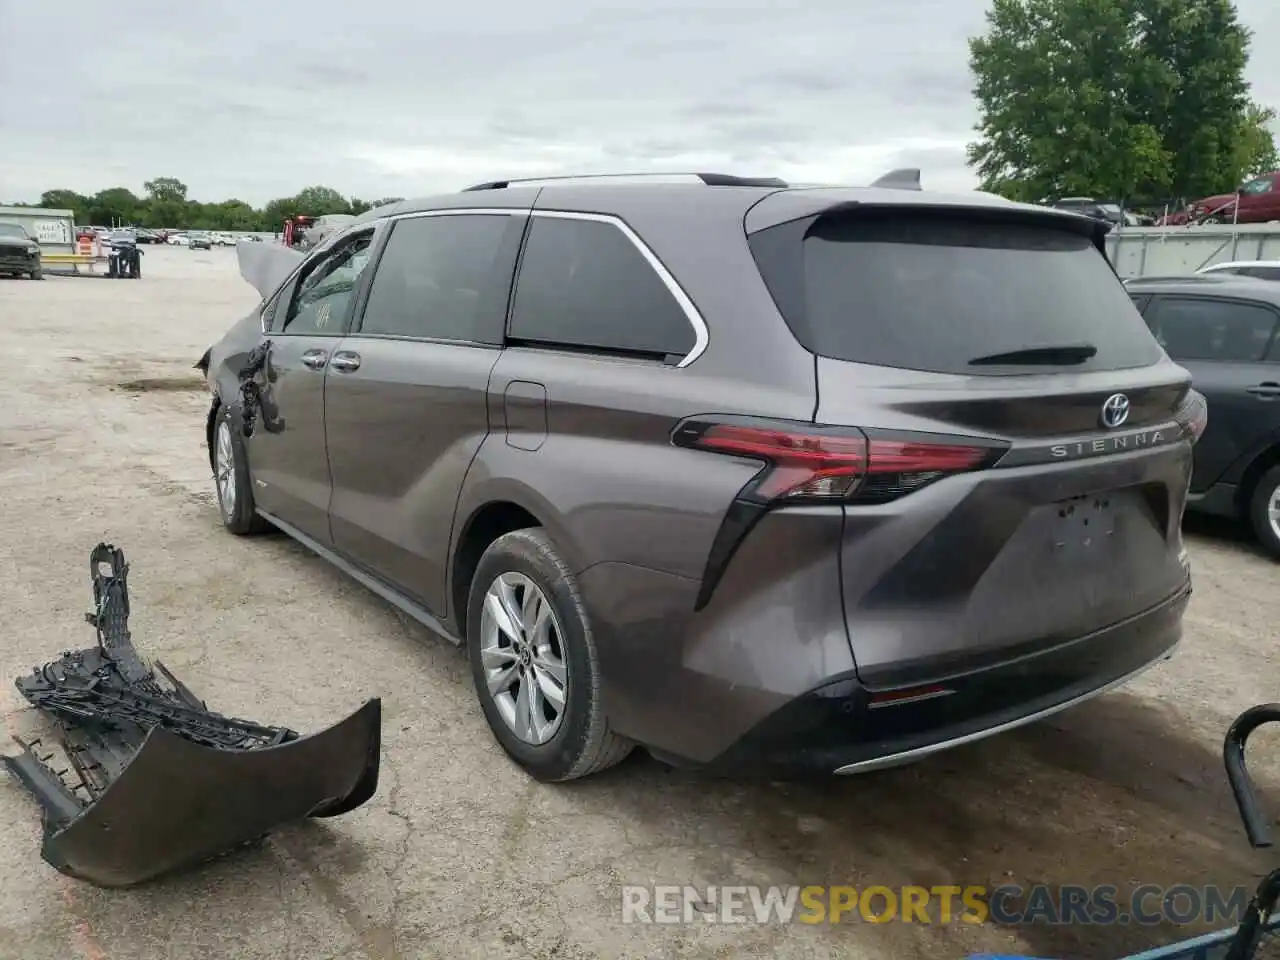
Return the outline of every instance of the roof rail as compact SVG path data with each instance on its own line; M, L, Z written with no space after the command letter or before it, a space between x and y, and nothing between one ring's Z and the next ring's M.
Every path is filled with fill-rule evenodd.
M482 183L466 188L463 192L500 189L519 186L538 186L602 181L612 183L628 180L639 182L700 183L711 186L773 187L784 188L789 185L779 178L761 177L744 177L714 173L675 173L653 172L646 173L591 174L554 176L550 177L500 180Z
M921 191L921 171L917 168L900 168L889 172L872 183L870 187L879 188Z

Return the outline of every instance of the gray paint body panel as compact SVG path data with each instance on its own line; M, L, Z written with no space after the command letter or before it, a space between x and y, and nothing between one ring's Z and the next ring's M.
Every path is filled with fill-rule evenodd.
M929 374L827 360L805 350L782 320L748 247L748 234L848 203L1002 211L1095 235L1087 218L980 195L943 196L906 190L568 183L471 192L386 206L357 219L351 230L386 218L483 209L608 216L635 233L707 323L707 344L685 367L534 346L487 349L428 342L368 345L351 336L342 346L385 356L364 387L359 374L326 373L334 386L328 436L335 555L435 622L461 634L467 570L460 562L477 518L496 505L515 505L544 526L577 579L598 647L605 700L612 728L668 756L701 763L718 760L820 690L865 698L871 692L960 677L978 698L986 671L1017 671L1052 685L1054 668L1033 665L1072 634L1098 633L1110 620L1138 617L1124 628L1161 654L1177 640L1168 605L1186 579L1180 533L1191 447L1184 440L1091 461L1047 462L1047 444L1098 435L1098 405L1111 392L1133 393L1133 425L1167 423L1188 377L1173 363L1110 373L977 377ZM1019 467L955 476L886 504L790 507L767 512L741 541L705 607L695 604L713 546L738 493L760 472L761 462L673 446L672 429L685 418L716 415L969 435L1026 450ZM1110 495L1123 545L1091 562L1079 529L1056 523L1059 501ZM227 398L231 360L253 336L240 328L213 352L212 378ZM1064 699L1115 680L1110 663L1062 688ZM1075 537L1066 553L1054 553L1065 528ZM281 413L298 428L313 411ZM1106 573L1130 577L1107 591ZM1025 712L1042 711L1052 689ZM1017 700L997 710L1004 724ZM901 752L887 736L883 753ZM1001 584L1020 577L1015 594Z

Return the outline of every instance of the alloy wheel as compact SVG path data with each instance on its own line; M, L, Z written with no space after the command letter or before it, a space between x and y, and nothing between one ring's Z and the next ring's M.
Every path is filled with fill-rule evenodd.
M1267 505L1267 516L1271 529L1277 540L1280 540L1280 486L1278 486L1271 491L1269 501Z
M486 592L481 615L480 655L488 694L506 724L519 739L531 745L543 745L554 736L563 722L568 692L568 673L560 624L546 595L529 577L517 572L508 572L495 577Z
M234 516L236 505L236 485L235 462L229 423L222 422L217 427L215 450L215 478L219 502L224 517L229 519Z

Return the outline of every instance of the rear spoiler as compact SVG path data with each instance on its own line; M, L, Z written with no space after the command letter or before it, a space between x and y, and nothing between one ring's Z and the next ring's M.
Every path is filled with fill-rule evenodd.
M784 225L802 235L821 217L891 210L971 219L978 222L1035 224L1070 231L1089 238L1097 249L1106 257L1106 237L1111 227L1087 216L1040 206L1018 203L983 194L965 195L930 194L907 185L899 176L910 171L896 171L882 178L890 183L876 182L874 194L866 188L850 188L780 191L760 200L748 212L743 225L748 235ZM898 195L889 194L888 190L896 190Z

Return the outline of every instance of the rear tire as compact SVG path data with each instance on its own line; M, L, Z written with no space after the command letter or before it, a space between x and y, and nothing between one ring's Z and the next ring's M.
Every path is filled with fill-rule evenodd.
M222 522L228 531L241 536L262 533L270 528L270 524L256 512L239 408L224 404L219 406L214 425L211 455L214 474L215 492Z
M1280 466L1276 466L1267 471L1256 483L1251 495L1249 516L1255 535L1266 551L1273 557L1280 561Z
M611 731L602 701L600 672L594 639L575 579L544 529L533 527L510 532L496 539L482 555L472 580L467 613L467 649L477 696L491 731L508 756L540 782L569 781L602 771L624 760L635 744ZM490 612L505 596L514 615L504 631ZM560 710L555 710L555 695L561 695ZM508 678L502 686L495 680L498 676ZM491 680L499 691L491 692Z

